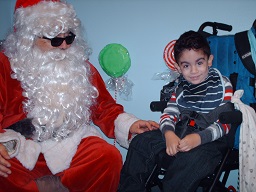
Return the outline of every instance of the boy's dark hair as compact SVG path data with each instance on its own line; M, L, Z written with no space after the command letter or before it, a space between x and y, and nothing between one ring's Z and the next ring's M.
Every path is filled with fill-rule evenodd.
M196 32L191 30L182 34L176 42L174 46L174 57L177 63L179 61L181 54L184 50L190 50L192 49L196 51L197 50L201 50L209 57L211 54L211 52L209 44L206 38L203 36L198 32Z

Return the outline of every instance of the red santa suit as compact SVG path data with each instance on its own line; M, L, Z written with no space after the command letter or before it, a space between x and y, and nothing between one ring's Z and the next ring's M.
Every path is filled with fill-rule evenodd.
M44 1L39 4L44 7L36 6L31 6L41 1L39 0L21 0L16 2L16 8L23 6L24 10L20 9L14 25L15 31L7 37L6 44L11 45L9 50L4 50L4 53L0 53L0 144L12 140L17 142L15 147L10 156L11 169L12 173L5 177L0 176L0 192L19 191L38 191L36 180L48 175L54 175L59 176L63 185L71 191L76 191L97 192L95 191L113 192L117 190L122 162L122 158L120 153L116 147L106 142L102 137L96 126L109 138L115 138L118 143L124 147L129 147L129 138L128 140L130 126L139 119L131 114L126 113L121 105L117 104L107 90L104 82L100 75L93 65L88 62L88 57L84 64L89 70L89 85L96 88L98 95L85 115L89 115L89 119L83 125L83 110L87 110L86 107L82 109L75 120L80 122L80 126L76 129L67 137L58 141L51 139L47 139L37 142L37 140L27 139L19 133L7 128L11 125L30 116L37 116L36 114L32 115L29 110L25 110L24 105L28 104L34 108L34 104L27 103L31 99L33 103L38 98L33 98L33 94L28 94L28 88L23 82L24 77L19 76L19 72L29 70L25 77L33 74L37 79L37 69L41 63L29 60L28 54L33 59L34 38L46 36L52 38L56 36L60 33L66 33L72 29L76 36L76 40L69 49L78 55L82 55L79 61L83 65L83 57L85 44L78 44L83 41L81 37L80 24L72 7L64 3ZM85 67L75 69L78 74L80 69L85 70L79 75L84 76L86 71ZM71 79L71 81L80 83L80 78L78 81ZM83 100L83 95L77 99ZM78 47L79 52L73 47ZM29 65L26 69L22 66ZM47 82L44 86L48 89ZM76 58L70 58L71 62ZM78 65L76 62L70 65ZM69 68L65 68L64 73ZM68 87L68 91L73 90ZM25 8L27 5L32 7ZM69 11L64 12L65 8ZM90 120L93 124L89 123Z
M85 133L78 146L74 146L75 152L71 162L67 162L68 168L57 170L55 174L61 177L62 184L72 191L103 191L115 191L119 181L119 175L122 165L122 159L118 150L112 145L103 140L96 132L92 131L92 133ZM91 116L93 123L99 127L108 137L113 138L117 137L120 144L126 147L128 146L128 134L130 125L138 119L130 114L125 113L123 107L115 102L107 90L105 84L97 70L90 63L92 74L92 84L99 90L99 95L96 102L91 111ZM22 95L22 89L19 81L11 78L12 72L8 58L2 53L0 53L0 88L1 92L0 97L0 130L2 137L6 132L6 128L14 123L27 117L23 110L23 102L25 98ZM28 153L30 154L39 153L38 158L32 167L28 163L27 168L22 163L16 158L10 159L12 173L6 178L0 176L0 181L1 185L0 192L15 191L37 191L35 179L48 175L53 174L46 161L40 145L39 148L35 147L36 151ZM57 155L51 161L57 161L59 157ZM30 157L27 157L26 161L31 161ZM64 149L61 153L66 153Z

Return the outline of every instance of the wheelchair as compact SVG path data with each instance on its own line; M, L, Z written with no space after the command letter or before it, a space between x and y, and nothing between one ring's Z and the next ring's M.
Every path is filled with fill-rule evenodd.
M239 153L238 149L234 149L234 141L237 128L242 122L242 113L239 111L233 111L231 112L224 112L220 114L219 118L221 123L231 123L231 131L226 135L227 139L228 147L223 158L219 163L214 172L210 175L209 175L201 181L198 187L204 192L221 192L233 190L225 187L227 180L229 175L232 170L237 170L239 167L239 159L238 157ZM145 183L145 187L147 192L151 192L153 187L157 186L161 192L163 189L162 184L162 180L167 169L169 164L169 159L170 159L164 150L159 153L153 170ZM154 101L151 105L151 110L155 111L154 105ZM225 175L220 179L223 173ZM161 106L164 106L163 102Z
M215 59L215 63L213 63L213 67L218 68L222 74L229 77L233 86L234 90L248 88L246 92L249 97L246 97L244 103L245 103L256 109L256 85L255 70L251 70L244 65L238 55L234 41L235 36L217 36L218 30L230 31L232 30L232 26L220 23L212 22L205 22L200 26L198 30L202 35L206 37L210 45L213 55L217 55L219 58ZM222 159L212 174L201 180L199 185L197 191L208 192L214 192L237 191L233 186L225 187L231 170L239 170L239 150L234 147L235 138L237 129L242 121L242 113L239 111L233 111L231 112L220 113L219 119L221 123L231 124L231 130L226 136L228 146L227 150L224 154ZM145 186L147 192L151 192L153 188L157 187L161 191L163 190L162 181L169 165L168 156L164 150L158 154L154 168L147 180ZM160 101L154 101L150 103L150 109L154 112L163 112L163 111L167 104L166 94L169 95L168 91L172 91L175 83L174 81L162 87L160 98ZM226 56L227 58L224 63L227 66L223 66L223 57L220 58L222 51L218 48L223 44L227 44L228 49L230 49ZM212 27L212 34L204 31L204 27ZM256 19L252 25L256 28ZM249 86L242 83L249 82ZM220 67L218 63L222 64Z

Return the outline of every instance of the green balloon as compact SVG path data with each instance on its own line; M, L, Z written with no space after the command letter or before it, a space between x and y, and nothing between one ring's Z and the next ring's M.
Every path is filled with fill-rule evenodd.
M116 78L123 76L129 69L131 65L131 61L130 58L129 53L126 48L119 44L113 43L107 45L100 51L99 58L99 62L102 68L106 73L108 75L111 77Z

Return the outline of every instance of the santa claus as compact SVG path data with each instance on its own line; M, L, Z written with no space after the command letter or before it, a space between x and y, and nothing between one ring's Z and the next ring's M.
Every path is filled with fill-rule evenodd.
M158 124L153 121L140 120L131 114L126 113L121 105L117 104L106 89L104 82L98 72L88 60L91 50L83 37L80 20L76 17L76 13L71 5L60 1L18 0L15 7L14 28L13 32L8 35L4 43L3 51L0 55L0 134L0 192L13 191L81 191L94 192L98 191L113 192L117 190L122 162L120 152L112 145L103 140L95 125L99 127L105 135L111 138L115 138L120 145L127 147L133 135L158 128Z

